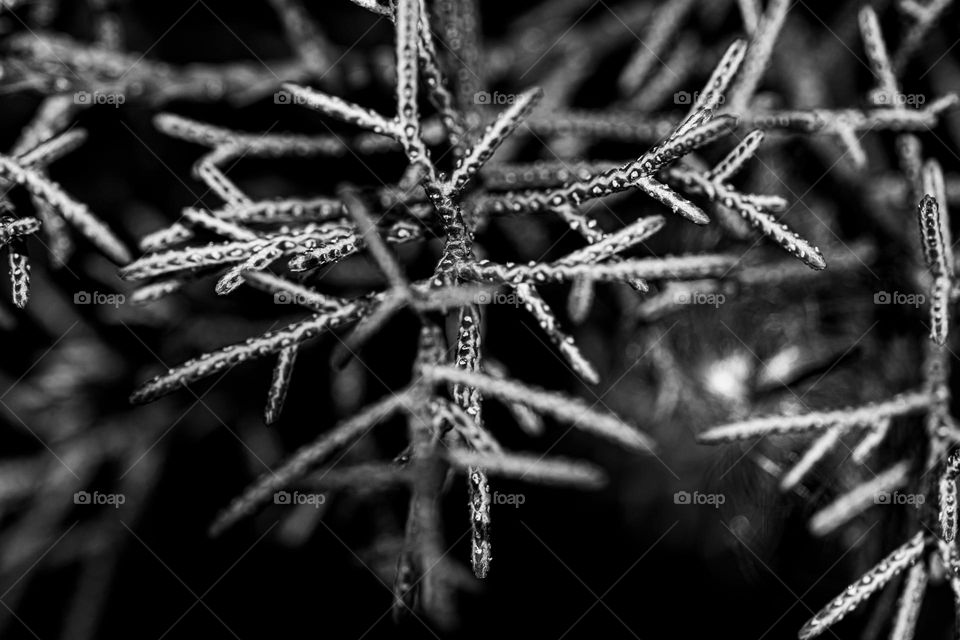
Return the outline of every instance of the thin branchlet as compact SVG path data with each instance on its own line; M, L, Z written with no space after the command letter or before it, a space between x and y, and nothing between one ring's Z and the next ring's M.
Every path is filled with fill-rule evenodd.
M793 416L775 416L752 419L712 428L698 435L698 441L710 444L756 438L768 435L779 435L821 431L831 428L840 427L849 428L876 425L883 420L924 410L928 407L931 398L928 393L911 391L896 396L890 400L844 409L825 412L814 412Z
M390 394L380 401L367 407L362 411L349 419L342 422L313 442L301 448L279 468L264 475L226 508L211 526L211 535L218 535L241 518L251 513L255 508L271 498L274 492L304 477L307 473L323 463L331 454L363 435L371 428L413 401L412 395L407 392Z
M851 453L851 459L858 464L863 464L877 449L887 436L892 422L892 418L887 418L870 428L853 450Z
M783 26L792 3L788 0L771 0L765 12L760 18L752 37L743 62L743 67L736 81L731 88L729 98L729 109L734 112L744 111L752 98L768 65L779 34Z
M422 369L425 380L434 383L444 383L465 384L476 388L482 393L505 402L514 402L523 404L583 430L602 436L640 451L651 451L654 443L645 435L612 416L597 412L580 400L569 398L526 385L493 378L480 373L475 373L444 366L429 366Z
M481 167L491 158L498 148L512 133L523 120L533 109L544 93L537 87L521 94L505 111L498 115L497 119L486 128L478 141L458 160L450 179L451 188L457 191L462 190Z
M908 480L910 469L909 462L901 461L878 473L871 479L858 485L849 491L835 498L832 502L815 513L810 519L809 528L814 535L826 536L876 504L878 495L890 492L905 485Z
M879 86L883 102L892 104L898 95L898 83L879 24L879 20L873 7L864 5L859 14L859 24L865 52Z
M6 245L11 288L11 299L15 306L22 309L26 306L29 298L30 288L30 267L26 245L21 238L12 238Z
M535 287L530 284L520 283L513 288L516 294L526 310L533 316L539 326L550 339L565 361L576 374L590 384L597 384L600 379L595 367L583 355L573 339L562 330L558 319L544 299L540 296Z
M818 636L853 610L877 591L887 584L891 579L918 561L926 546L926 541L923 533L917 533L907 542L892 552L866 574L857 582L851 585L840 595L820 611L804 625L799 634L800 640L807 640Z
M538 284L567 281L579 277L585 277L602 282L623 282L638 278L648 280L677 279L696 279L727 274L738 262L736 255L712 255L681 256L661 258L631 259L612 264L566 264L558 263L519 265L510 263L496 264L485 261L462 263L458 269L460 276L466 279L485 282L511 284Z
M268 393L265 411L265 423L269 425L278 421L289 387L299 347L295 345L281 350L278 354L274 367L272 379Z
M795 488L814 467L820 461L829 453L838 442L844 431L844 427L835 427L820 434L807 449L798 462L781 478L780 487L781 491L789 491Z
M648 75L659 61L667 46L675 34L683 25L684 20L696 3L696 0L678 0L660 6L654 13L646 30L632 55L619 76L618 85L623 94L629 95L635 92L642 86Z
M938 498L940 529L940 535L945 542L953 542L957 534L958 518L957 495L957 477L960 473L960 453L954 451L947 459L938 481Z
M284 84L283 89L290 93L298 104L302 104L325 115L379 134L395 136L397 132L396 125L383 116L371 110L344 100L338 97L293 84Z
M35 170L22 166L11 158L0 156L0 177L23 186L34 196L51 205L53 211L60 215L106 255L119 264L125 264L131 261L131 256L124 245L107 226L94 216L85 205L74 200L62 190L59 185L44 177Z
M511 453L504 453L493 455L469 452L462 449L450 452L446 455L456 469L466 470L481 467L489 474L518 479L530 482L549 484L570 484L586 488L596 488L603 485L605 477L602 471L593 465L571 460Z
M911 640L914 636L929 577L928 569L924 562L919 562L913 565L907 575L897 607L897 611L891 635L891 640Z
M367 249L371 254L384 274L391 287L398 292L405 291L409 288L400 265L377 231L377 226L366 207L357 194L349 190L341 190L340 197L349 215L354 219L360 236L363 240Z
M366 307L362 303L353 305L328 314L318 314L306 319L250 339L238 344L225 347L217 351L210 352L188 361L156 377L140 386L130 397L133 403L145 403L172 392L185 385L246 361L262 357L316 337L323 333L357 321Z
M926 262L932 276L931 297L931 325L930 338L940 345L945 344L949 328L949 310L951 294L954 284L954 260L951 246L946 240L945 231L947 225L941 216L940 205L932 194L925 194L921 200L918 209L921 244ZM935 179L923 180L936 190Z

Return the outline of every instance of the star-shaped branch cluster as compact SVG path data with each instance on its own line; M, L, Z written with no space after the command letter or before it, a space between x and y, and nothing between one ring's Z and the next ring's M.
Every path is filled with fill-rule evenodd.
M96 12L92 44L52 31L47 19L4 43L3 86L43 93L43 102L9 155L0 156L0 181L26 189L36 211L22 216L4 200L0 242L8 248L14 303L25 305L29 283L26 238L39 235L57 263L69 261L74 242L70 226L120 266L120 277L137 285L129 300L143 304L161 301L208 277L221 297L245 288L296 304L303 318L183 362L138 386L131 400L144 404L255 359L274 361L263 414L267 425L280 421L302 349L314 339L335 337L331 364L342 373L401 312L416 317L419 330L408 382L338 422L245 488L216 518L211 531L218 534L268 504L287 487L406 489L411 496L393 584L396 613L426 612L442 627L455 618L452 595L464 578L446 552L439 502L453 474L467 479L472 573L483 579L492 568L491 476L594 489L607 479L602 469L580 459L508 451L488 424L487 401L504 404L519 427L533 435L558 422L642 454L656 451L652 436L573 395L517 380L487 351L488 304L505 290L534 321L562 364L587 384L598 384L603 374L570 327L587 319L602 284L628 300L627 323L650 323L680 312L691 295L708 292L784 290L822 278L830 256L830 272L843 274L868 260L872 244L836 252L801 219L782 222L793 203L742 178L771 138L802 137L813 145L838 145L855 172L867 173L869 132L894 132L901 175L866 180L866 199L892 209L906 201L917 210L919 234L906 240L925 266L909 277L931 300L924 372L917 386L885 399L852 408L742 419L700 433L702 443L753 441L766 436L812 435L814 441L779 481L783 491L797 490L829 453L853 438L852 463L865 466L890 439L896 422L923 416L923 460L904 455L817 512L809 524L815 534L828 535L864 512L879 493L913 485L932 497L911 538L816 615L800 633L804 639L825 631L903 571L908 573L894 625L896 638L911 638L927 583L947 578L960 601L956 539L958 458L952 452L960 433L950 414L949 340L957 288L947 207L959 200L960 184L924 153L918 135L936 126L957 100L952 94L909 108L898 80L950 1L900 2L909 24L895 51L888 52L874 10L864 7L857 22L877 85L865 107L826 108L827 99L789 108L761 90L792 4L789 0L737 2L747 38L704 43L683 30L687 19L701 11L704 23L719 23L727 2L631 2L581 21L588 4L580 0L541 3L514 21L500 39L479 45L479 9L475 0L352 0L394 28L392 51L341 51L297 0L269 0L290 45L289 59L176 65L123 48L123 21L110 9ZM152 119L162 134L202 147L192 172L219 201L218 207L190 206L176 221L141 238L135 261L108 227L48 177L45 167L84 141L83 131L69 128L80 111L102 99L148 106L220 101L241 106L269 96L347 126L349 133L305 134L239 131L164 111ZM403 158L403 170L336 182L317 172L318 194L266 199L229 173L234 164L251 159L304 161L375 157ZM500 247L490 228L519 221L541 230L560 220L576 244L551 255L525 247L526 237ZM407 421L405 448L395 458L338 464L373 428L399 417ZM817 94L816 51L794 43L797 69L784 92ZM574 97L597 74L619 92L607 108L573 108ZM359 84L395 88L390 115L346 99ZM375 262L380 280L359 279L347 294L326 285L329 273L358 274L361 255ZM653 256L647 243L699 235L710 251ZM602 211L633 195L650 211L612 225ZM666 348L650 341L669 385L688 373ZM534 68L538 87L493 102L487 88L516 85ZM704 59L716 63L699 92L688 93ZM632 47L620 72L607 74L612 52ZM782 259L752 261L744 255L758 243ZM547 300L562 286L569 292L566 315ZM551 156L530 162L526 147L539 142ZM630 157L594 158L606 149L636 148ZM672 93L683 112L654 113ZM117 448L119 458L139 452L140 440ZM429 273L407 255L430 256ZM32 470L37 487L57 478ZM95 467L115 451L89 457Z
M410 385L339 424L252 485L219 518L212 529L217 533L268 501L276 491L312 476L325 478L324 464L379 422L400 411L409 418L409 449L400 459L377 468L375 475L411 486L408 539L399 564L395 588L400 607L418 600L440 620L448 606L441 595L444 570L430 568L442 555L435 501L442 469L463 470L468 480L472 528L472 563L476 576L486 576L491 562L489 474L517 475L527 481L556 481L592 486L602 477L596 469L583 463L507 453L484 425L481 401L492 399L565 422L640 452L654 448L651 440L616 417L595 411L573 397L544 390L488 372L481 350L482 307L496 288L508 287L552 341L560 358L587 382L597 383L600 377L538 291L538 286L572 281L581 289L605 282L622 283L643 294L668 282L734 277L740 267L735 254L701 254L640 258L621 258L662 229L666 219L659 215L643 216L615 231L604 231L588 211L591 204L627 191L640 191L689 223L705 225L711 221L696 199L733 212L807 266L818 271L826 266L820 251L774 218L787 204L781 197L741 192L728 182L750 160L764 137L755 129L712 167L693 162L693 152L730 136L741 124L736 114L719 114L726 90L739 72L748 50L742 40L730 44L690 110L648 151L628 162L587 167L575 176L559 166L539 172L533 185L522 168L490 163L495 154L525 125L543 94L538 88L521 93L482 130L469 126L487 115L464 106L445 81L425 1L402 0L387 14L396 27L396 115L389 117L336 96L292 83L282 87L295 102L366 131L347 141L337 136L240 133L166 113L155 120L161 131L208 148L193 171L224 203L219 210L188 209L175 224L146 236L140 246L148 253L121 269L123 278L148 281L133 296L144 302L172 293L198 277L217 273L216 292L224 295L244 284L295 300L311 314L303 320L187 361L145 383L133 395L134 402L146 402L246 361L269 356L277 358L265 410L268 423L278 419L301 344L330 332L345 333L338 360L350 358L398 311L407 307L418 315L422 328ZM256 201L226 175L225 165L242 157L309 157L402 149L409 164L397 186L340 185L331 196ZM553 261L495 262L477 256L482 249L478 235L493 217L558 214L587 244ZM311 276L366 251L378 265L389 287L355 298L338 298L307 284ZM431 277L410 282L394 251L400 244L425 242L442 237L442 248ZM459 329L449 352L441 321L445 315L456 319ZM442 144L452 149L455 161L447 172L433 159ZM422 115L419 94L426 94L437 113L436 120ZM200 230L223 239L206 245L192 242Z

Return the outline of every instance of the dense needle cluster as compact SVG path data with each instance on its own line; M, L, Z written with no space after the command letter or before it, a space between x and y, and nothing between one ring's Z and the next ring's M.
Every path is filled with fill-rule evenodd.
M886 211L908 201L916 211L918 235L908 241L918 264L907 277L931 301L924 371L914 388L852 408L758 417L738 405L742 418L698 434L706 445L808 434L813 441L778 481L783 492L797 490L830 453L855 438L849 463L865 466L887 442L898 420L923 417L923 450L898 459L817 511L809 523L815 536L834 532L873 506L877 493L909 487L932 497L908 540L813 617L799 633L804 640L821 634L901 573L907 573L893 625L894 638L912 638L927 582L947 580L960 603L960 561L956 542L960 431L950 412L950 338L957 287L947 207L959 199L960 183L923 151L919 135L937 126L958 100L951 92L914 108L904 103L903 72L950 2L901 2L898 10L910 19L897 49L889 52L874 8L860 8L856 21L875 86L864 106L783 105L763 83L781 37L803 38L785 29L790 0L722 2L633 2L569 28L589 4L579 0L544 2L519 17L498 41L481 42L479 3L472 0L352 0L393 28L394 48L372 64L339 50L298 0L269 0L293 53L288 60L177 65L124 49L122 23L109 0L90 1L98 7L92 44L53 31L38 11L32 29L11 36L5 46L3 82L10 88L43 93L44 101L0 166L3 187L24 186L35 211L20 212L3 197L0 242L8 251L13 302L25 306L30 284L25 238L39 236L55 264L68 263L75 246L70 227L119 267L119 277L136 285L129 300L143 306L168 300L207 279L220 297L246 289L296 304L302 318L229 346L201 345L200 354L140 384L130 400L142 405L253 360L272 359L274 373L265 394L264 422L279 423L303 346L321 337L332 337L334 371L364 360L364 349L401 314L412 314L420 327L407 383L336 423L241 491L210 526L216 536L293 487L408 491L409 500L393 585L395 614L426 613L438 627L451 627L457 616L453 596L465 579L446 552L439 502L452 475L462 475L468 487L472 574L484 579L494 566L491 476L594 489L607 480L604 471L586 461L507 450L484 419L487 401L504 404L520 428L533 435L558 422L643 454L657 451L653 438L626 421L571 394L512 378L506 365L486 355L487 303L506 293L532 318L564 366L588 385L601 383L601 371L572 336L594 307L599 285L617 287L626 326L654 329L695 294L786 288L871 262L872 245L826 255L818 247L839 237L802 235L782 221L792 201L742 177L770 137L802 136L819 148L840 148L847 177L866 174L872 149L864 140L872 132L893 132L900 172L871 180L864 196ZM187 206L175 221L140 238L135 260L111 229L49 178L46 167L84 142L87 133L71 125L85 106L75 92L119 98L157 110L152 122L161 133L200 148L192 173L220 203L218 207ZM334 182L318 174L318 194L262 198L228 172L246 160L314 161L375 156L403 157L400 173ZM326 131L313 135L227 128L176 113L182 103L246 104L269 97L314 113ZM110 425L86 434L78 427L53 434L90 474L107 461L148 461L130 494L149 486L163 452L146 444L153 431L123 437ZM488 244L491 227L518 220L546 228L557 219L577 237L574 248L543 252ZM88 481L23 459L10 468L30 479L5 487L7 500L22 499L28 486L64 496ZM406 448L394 458L343 462L374 428L399 416L407 422ZM611 84L617 97L604 109L573 107L575 95L619 47L631 49ZM683 28L698 10L708 18L735 13L742 35L706 46ZM669 224L703 235L709 250L654 256L646 243L663 239ZM394 89L390 114L347 99L358 78ZM350 272L367 257L378 267L377 279L358 279L349 296L328 286L327 274ZM648 349L676 394L687 371L652 337ZM813 52L790 78L789 94L818 95ZM37 504L43 527L26 517L16 536L50 535L64 515ZM535 66L537 85L490 105L493 86L518 85ZM632 194L650 211L625 222L610 207ZM781 257L758 262L744 257L757 243L780 251ZM568 293L565 313L547 302L559 284ZM413 247L432 259L428 274L410 256ZM672 95L683 111L655 112ZM552 46L528 46L546 34L558 37ZM24 563L0 558L0 573ZM342 135L325 123L336 121L350 128ZM712 70L700 83L701 60ZM516 259L493 260L513 249Z
M143 403L251 359L276 355L275 373L267 396L266 419L272 423L280 413L301 343L328 332L349 330L342 342L343 359L353 356L376 331L405 306L417 312L422 326L411 385L339 424L251 486L212 525L217 533L271 499L275 492L316 473L339 452L396 411L408 415L410 448L398 459L371 472L411 485L406 544L398 565L395 588L398 607L420 602L438 621L451 617L442 566L433 568L443 556L435 500L442 487L443 469L463 470L469 486L473 569L478 578L486 576L491 562L489 474L516 475L527 480L593 485L601 479L596 469L583 463L506 453L483 424L481 398L495 399L543 414L641 451L654 448L650 439L614 417L596 411L578 400L485 372L480 345L482 306L492 287L509 287L548 335L571 369L592 383L599 377L537 291L539 285L570 281L623 282L644 293L648 282L719 277L735 268L736 256L719 254L621 260L619 253L637 246L664 226L662 216L643 217L611 233L604 232L583 208L585 202L637 188L696 225L709 222L705 212L665 182L691 194L705 194L735 209L790 252L817 270L825 265L818 251L770 217L778 199L739 193L725 183L754 152L761 136L753 134L708 172L669 167L692 151L730 134L737 125L737 117L715 113L746 52L743 42L735 42L723 56L701 97L665 140L635 160L548 188L501 191L467 188L476 181L482 185L484 167L542 97L539 88L524 92L475 136L456 123L477 119L453 109L454 99L440 73L424 1L398 2L391 17L396 26L396 117L386 117L354 103L295 84L283 88L307 107L361 128L404 151L410 163L400 186L363 190L347 183L325 198L254 201L221 170L225 162L240 157L306 156L344 152L340 138L237 133L165 113L156 123L165 132L206 146L210 150L195 164L195 173L225 204L216 211L187 210L180 221L143 239L146 255L121 269L124 279L151 280L133 295L143 301L170 294L201 273L221 270L215 291L223 296L245 283L273 294L290 296L312 314L304 320L190 360L143 384L132 399ZM552 262L496 263L476 257L475 234L489 216L528 213L559 213L589 244ZM347 259L365 249L378 264L389 287L351 300L331 296L294 279ZM393 246L442 237L442 249L432 276L410 283L393 250ZM421 81L442 118L441 133L452 148L455 161L449 173L437 168L420 111L419 88ZM457 319L456 340L449 349L442 327L445 314ZM202 246L189 243L199 227L224 239ZM280 261L284 270L280 276L268 269Z

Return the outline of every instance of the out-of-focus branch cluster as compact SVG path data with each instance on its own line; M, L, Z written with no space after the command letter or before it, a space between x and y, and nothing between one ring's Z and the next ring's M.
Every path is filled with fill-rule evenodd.
M119 277L137 284L129 300L144 305L164 302L206 279L220 297L246 289L295 303L304 317L229 346L203 345L200 354L141 384L131 399L144 404L256 359L274 359L264 414L268 426L280 420L304 344L333 336L335 369L365 358L365 348L402 313L412 314L420 327L407 383L358 409L248 485L211 525L216 535L292 488L407 490L409 501L393 586L397 615L426 613L442 628L455 624L454 593L467 580L446 552L439 501L454 473L467 479L472 573L483 579L493 566L490 476L595 489L607 479L602 469L579 459L508 451L485 421L486 401L498 401L529 434L559 422L640 453L656 452L652 436L574 395L515 380L483 347L498 338L486 305L507 294L534 320L560 363L586 383L598 384L604 371L574 339L576 326L589 318L601 289L619 297L624 326L649 328L682 311L690 295L721 291L762 292L844 274L870 261L875 248L869 241L833 255L840 236L787 214L807 193L784 196L754 178L765 147L800 135L823 154L840 148L845 181L881 211L919 205L919 239L909 247L929 268L908 275L932 300L925 372L917 387L879 402L842 410L739 420L699 435L708 444L811 432L817 438L779 483L793 490L845 437L858 437L852 462L863 465L884 443L896 419L925 415L923 460L900 459L815 514L811 526L818 535L834 531L869 507L875 493L918 481L939 497L937 535L924 528L812 620L800 635L813 638L902 571L913 565L895 624L902 638L911 637L927 579L946 576L960 595L955 546L957 460L944 461L958 435L950 414L948 341L956 289L947 207L958 200L958 180L924 155L919 135L939 125L958 101L953 93L911 106L898 79L949 3L901 3L911 22L895 52L888 52L874 9L863 8L857 21L876 88L864 105L833 106L808 97L824 93L813 50L773 92L765 76L785 38L803 39L787 28L789 0L725 2L628 2L581 21L590 7L582 0L542 3L519 16L497 40L485 41L476 0L353 1L375 20L393 23L392 52L342 50L298 0L272 0L292 55L278 61L174 65L123 48L123 25L110 1L98 0L94 7L96 41L88 43L51 30L42 16L6 42L3 81L11 90L41 92L45 100L8 155L0 156L0 180L26 189L34 211L12 211L0 221L0 241L9 251L13 301L24 306L30 281L24 238L39 235L56 263L67 263L75 245L71 227L120 266ZM100 96L172 111L155 113L153 123L164 135L202 147L192 173L220 202L218 207L189 206L173 222L142 237L134 260L111 230L47 176L46 166L83 142L85 133L70 126L87 104L75 95ZM243 161L303 162L400 157L403 169L334 181L317 170L316 193L264 198L229 171ZM184 102L246 105L266 97L314 111L326 134L240 131L175 113ZM376 426L406 419L406 447L396 458L343 463ZM517 222L546 237L557 220L577 239L554 251L517 236L506 248L496 233ZM871 175L874 133L893 133L901 172ZM109 456L142 456L149 430L81 459L93 469ZM385 114L351 99L389 85L394 91L392 113ZM689 22L718 23L734 19L739 37L699 38ZM667 379L688 373L658 340L649 344ZM79 487L84 480L56 482L56 474L19 460L35 477L30 486ZM654 254L649 244L681 239L693 248L678 255ZM631 196L651 213L624 220L613 209ZM580 105L578 95L591 90L611 96L603 109ZM559 286L569 285L566 314L547 301ZM608 69L610 53L630 48L621 69ZM373 259L379 276L362 276L362 257ZM758 243L767 250L759 260L745 257ZM513 95L488 90L534 84ZM685 109L658 111L670 98ZM350 286L329 286L331 273ZM338 134L326 122L351 127Z

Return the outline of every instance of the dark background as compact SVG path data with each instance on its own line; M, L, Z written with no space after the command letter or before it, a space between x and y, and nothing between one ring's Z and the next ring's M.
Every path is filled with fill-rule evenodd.
M592 460L610 473L607 488L590 493L496 481L495 490L525 496L523 506L494 506L494 562L490 577L460 597L460 628L442 632L421 618L395 624L391 617L392 541L401 534L407 496L336 494L325 505L323 519L301 539L283 507L272 506L215 540L205 533L215 514L263 470L257 456L270 465L358 407L407 381L416 333L416 319L403 315L363 351L360 390L336 387L327 362L334 340L322 339L302 350L282 421L267 429L260 419L271 363L247 365L160 401L162 410L129 409L125 401L135 385L168 365L257 333L297 313L268 303L262 294L246 290L218 299L208 278L153 311L66 305L76 291L130 291L104 259L82 244L67 270L52 271L36 248L34 298L13 329L2 334L4 374L12 381L37 375L48 350L76 318L84 339L99 344L97 355L73 363L91 426L108 421L132 430L177 424L160 439L161 465L153 490L137 515L129 503L112 514L125 528L105 555L118 561L96 638L420 637L657 638L689 637L788 638L820 607L913 531L914 514L878 507L840 533L819 541L806 532L806 518L846 486L836 477L844 455L825 461L800 492L781 495L754 453L785 466L803 449L789 443L765 443L741 458L746 447L710 448L694 443L693 433L756 408L780 408L796 392L814 409L880 398L918 384L923 311L883 309L868 304L877 283L863 273L778 290L738 292L720 309L690 309L657 325L623 326L616 295L605 289L577 338L601 371L601 388L589 392L559 362L522 309L490 308L485 346L521 380L595 399L652 434L663 445L659 458L632 455L552 423L541 438L524 437L498 405L487 410L488 425L505 446ZM81 112L77 123L91 133L86 145L55 165L50 174L135 246L137 237L175 219L184 206L219 204L189 172L201 148L164 137L151 126L156 107L131 101L118 109L106 105ZM279 25L265 2L195 2L127 2L123 9L128 49L174 64L288 56ZM869 219L865 202L826 172L830 165L799 141L783 145L789 179L812 188L809 198L843 212L834 219L843 241L866 240L878 250L872 269L887 285L903 284L903 248ZM372 184L367 166L385 182L398 178L403 159L394 154L377 158L241 163L229 175L258 195L329 194L342 179ZM79 583L80 565L69 562L49 566L42 560L3 578L19 596L4 633L10 638L58 638ZM315 114L264 100L249 105L168 103L162 109L243 130L323 132ZM750 385L759 363L793 341L816 343L828 338L847 346L789 390L756 393ZM374 18L344 1L321 3L313 12L336 44L363 53L392 45L386 21L367 31ZM469 564L468 513L463 478L454 479L442 505L451 557ZM842 48L834 69L822 69L838 106L861 106L870 77ZM848 21L855 3L806 2L795 5L790 16L826 41L827 26ZM2 143L8 148L41 101L36 93L12 91L3 97ZM935 637L949 629L950 590L938 586L929 593L918 637ZM484 36L495 41L530 2L482 2ZM659 253L714 247L673 219L654 245ZM403 447L401 422L381 426L364 453L385 459ZM88 39L90 18L81 3L68 3L51 28ZM649 361L650 342L667 329L663 342L678 362L678 379L667 381ZM708 42L724 42L740 29L735 7L720 24L691 24ZM611 87L632 46L616 51L590 80L590 87ZM42 451L10 418L4 449L12 456ZM880 597L836 628L837 637L860 637L876 606ZM390 89L374 85L347 97L390 113ZM710 390L711 375L746 384L739 407ZM674 504L680 490L723 494L722 508ZM955 10L924 56L936 60L957 37ZM510 258L507 224L480 237L495 258ZM595 157L618 159L643 152L634 144L594 148ZM773 90L800 50L780 52L767 88ZM580 106L602 107L610 96L589 87L578 99ZM670 385L680 400L666 413L655 406L663 385ZM940 136L929 147L951 170L957 161ZM94 486L111 487L118 469L108 466L97 473ZM558 238L564 226L552 219L538 233ZM413 264L430 265L430 252L406 255ZM562 309L565 290L559 287L546 295ZM2 522L11 527L21 512L8 506ZM901 451L910 450L909 424L902 424ZM762 245L751 252L760 259L780 255ZM62 527L91 516L78 508ZM362 259L344 268L374 273ZM890 138L878 137L877 148L889 156ZM801 229L807 224L800 210L789 218ZM7 18L9 32L24 29L18 21ZM12 384L9 402L18 401L19 384ZM714 60L702 60L701 83ZM600 2L583 19L609 9ZM577 246L569 237L554 252ZM848 45L863 56L855 38Z

